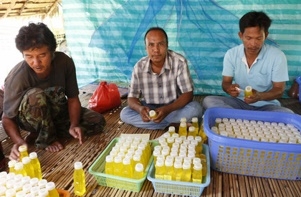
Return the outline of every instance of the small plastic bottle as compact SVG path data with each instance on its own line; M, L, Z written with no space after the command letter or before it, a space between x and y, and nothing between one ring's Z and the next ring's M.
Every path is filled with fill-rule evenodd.
M174 163L174 167L173 180L177 181L181 181L182 177L182 170L183 172L182 167L182 163L177 161L175 162Z
M151 119L155 119L157 115L156 111L154 110L150 110L149 113L149 115Z
M35 176L35 172L31 162L31 159L27 156L28 157L24 157L22 160L22 162L24 166L24 168L26 172L27 176L31 177L29 178L34 178Z
M187 136L187 126L186 122L181 122L180 125L179 130L178 134L179 132L179 136Z
M170 134L171 137L175 132L175 127L173 126L169 126L168 131Z
M164 176L163 175L164 180L172 180L173 172L173 161L170 159L165 159L165 164L164 162L165 167L165 171Z
M190 126L188 129L188 136L192 136L195 137L197 132L196 131L195 127L194 126Z
M56 186L54 182L48 182L46 185L46 190L48 191L48 195L51 197L59 197L59 194L56 188ZM76 191L75 189L74 187L74 191Z
M184 162L182 166L183 172L182 171L182 176L181 180L186 182L190 182L191 180L191 163L189 162Z
M130 158L125 157L122 162L123 164L122 174L121 175L126 178L133 178L133 169L132 167Z
M28 152L27 147L26 145L22 145L18 147L18 151L20 152L20 157L19 158L21 162L23 158L28 156Z
M193 166L192 181L192 182L197 183L202 183L202 175L203 177L202 172L202 164L200 163L195 163Z
M157 159L157 161L155 165L155 178L158 179L162 179L163 181L164 177L165 169L164 163L164 160L161 160Z
M142 179L144 176L144 167L142 163L137 163L135 166L135 168L133 178L136 179Z
M106 158L105 169L105 173L108 174L113 174L113 169L114 169L113 165L114 159L112 155L107 155Z
M14 170L15 168L15 174L21 174L22 176L26 176L27 174L25 170L22 162L17 162L15 165Z
M192 120L192 126L194 126L196 131L199 131L199 127L198 118L197 117L193 117Z
M250 97L252 94L252 87L250 86L246 86L245 88L245 92L244 90L245 97Z
M11 160L8 162L9 172L10 173L15 173L15 171L14 167L17 162L16 160Z
M84 170L83 172L83 167L81 162L75 162L74 165L74 172L73 176L74 182L74 191L75 195L79 196L83 196L86 192L85 175Z
M31 163L34 169L34 171L35 177L39 179L40 181L42 178L42 174L40 162L37 156L37 153L36 152L32 152L29 154L30 160L31 158Z

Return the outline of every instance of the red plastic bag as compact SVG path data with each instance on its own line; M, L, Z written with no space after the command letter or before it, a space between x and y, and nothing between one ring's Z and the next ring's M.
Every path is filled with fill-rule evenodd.
M121 105L121 100L119 91L117 85L113 83L109 83L109 85L106 81L102 81L94 92L90 99L89 98L88 108L100 113L102 113L119 106Z

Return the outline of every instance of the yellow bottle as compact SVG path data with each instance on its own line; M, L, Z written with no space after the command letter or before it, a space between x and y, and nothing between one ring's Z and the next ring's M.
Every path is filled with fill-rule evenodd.
M154 110L150 110L149 113L149 115L151 119L155 119L157 115L156 111Z
M164 163L164 160L157 159L157 161L155 165L155 178L158 179L162 179L163 181L164 177L165 169Z
M135 166L134 174L133 178L136 179L142 179L144 176L144 167L142 163L137 163Z
M180 125L179 130L178 134L179 132L179 136L187 136L187 126L186 122L181 122Z
M164 165L165 163L165 170L164 177L163 175L164 180L172 180L173 172L173 163L172 159L166 159Z
M173 180L177 181L181 181L182 177L182 170L183 172L182 167L182 163L177 161L174 162L174 167Z
M128 178L133 178L133 170L130 160L130 158L126 157L124 157L122 163L123 163L122 176Z
M24 157L22 160L23 165L27 175L28 176L31 178L34 178L35 176L35 172L33 167L31 163L31 159L28 157Z
M75 162L74 165L74 172L73 176L74 184L74 191L75 195L79 196L83 196L86 192L85 175L84 170L83 172L83 167L81 162Z
M181 180L186 182L190 182L191 180L191 163L189 162L184 162L182 167L183 173L182 171L182 176Z
M202 183L202 175L203 177L202 172L202 164L200 163L195 163L193 166L192 181L192 182L197 183Z
M246 86L245 89L244 93L245 97L248 97L252 96L252 87L250 86Z
M122 157L117 155L114 159L114 167L113 174L117 176L121 176L123 167L122 161Z
M203 126L203 120L199 129L199 134L198 135L202 138L202 142L205 143L207 142L207 136L204 131L204 126L203 128L204 124Z
M168 131L168 132L170 135L171 137L175 132L175 127L173 126L169 126Z
M15 164L14 171L15 169L15 174L21 174L23 176L27 176L27 175L22 162L18 162Z
M15 171L14 167L17 162L16 160L11 160L8 162L9 172L10 173L15 173Z
M34 169L35 177L39 179L40 181L42 178L42 174L40 162L37 156L37 153L36 152L32 152L29 154L30 160L31 158L31 163Z
M197 133L198 130L199 132L199 127L198 118L197 117L193 117L192 120L192 126L194 126Z
M46 184L46 189L48 192L49 197L59 197L59 194L57 190L54 182L49 182L47 183Z
M27 146L26 145L22 145L18 147L18 151L20 152L20 157L19 158L21 162L23 158L28 156Z
M195 127L194 126L190 126L188 129L188 136L191 136L195 137L197 133Z
M114 169L113 165L114 159L112 155L107 155L106 158L105 169L105 173L108 174L113 174L113 169Z

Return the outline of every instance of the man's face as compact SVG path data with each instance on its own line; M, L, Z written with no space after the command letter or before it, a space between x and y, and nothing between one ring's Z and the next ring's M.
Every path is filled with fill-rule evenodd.
M39 48L33 48L26 50L23 51L23 55L24 59L27 63L33 70L38 76L43 78L48 76L50 72L51 63L53 55L54 54L50 51L49 50L48 46L43 46Z
M153 64L158 65L159 63L159 65L163 66L168 48L166 39L164 33L159 30L152 30L147 34L145 42L146 44L146 49L147 53Z
M261 29L258 27L249 27L245 29L244 33L239 32L239 36L243 43L244 44L245 52L248 55L258 55L261 49L268 34L267 32L266 34L263 28Z

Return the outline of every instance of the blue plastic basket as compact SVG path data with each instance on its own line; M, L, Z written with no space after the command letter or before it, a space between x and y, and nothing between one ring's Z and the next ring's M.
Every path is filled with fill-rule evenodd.
M301 103L301 76L300 76L296 78L296 82L298 83L299 87L299 100Z
M207 162L207 173L205 178L202 184L195 183L191 182L173 181L164 180L158 179L155 178L155 170L154 163L152 163L149 171L147 177L148 180L151 181L154 188L156 192L170 194L178 195L193 196L200 196L202 193L205 187L207 187L210 183L210 164L209 149L207 145L203 144L203 152L206 156Z
M211 168L218 171L238 174L247 175L270 178L293 180L301 180L301 144L296 144L278 143L254 141L250 140L227 137L219 135L210 129L215 123L215 118L228 118L254 120L258 121L279 122L294 125L300 132L301 128L301 116L294 114L278 112L272 112L254 111L219 108L212 108L206 110L204 117L204 129L208 137L209 150L211 159Z

